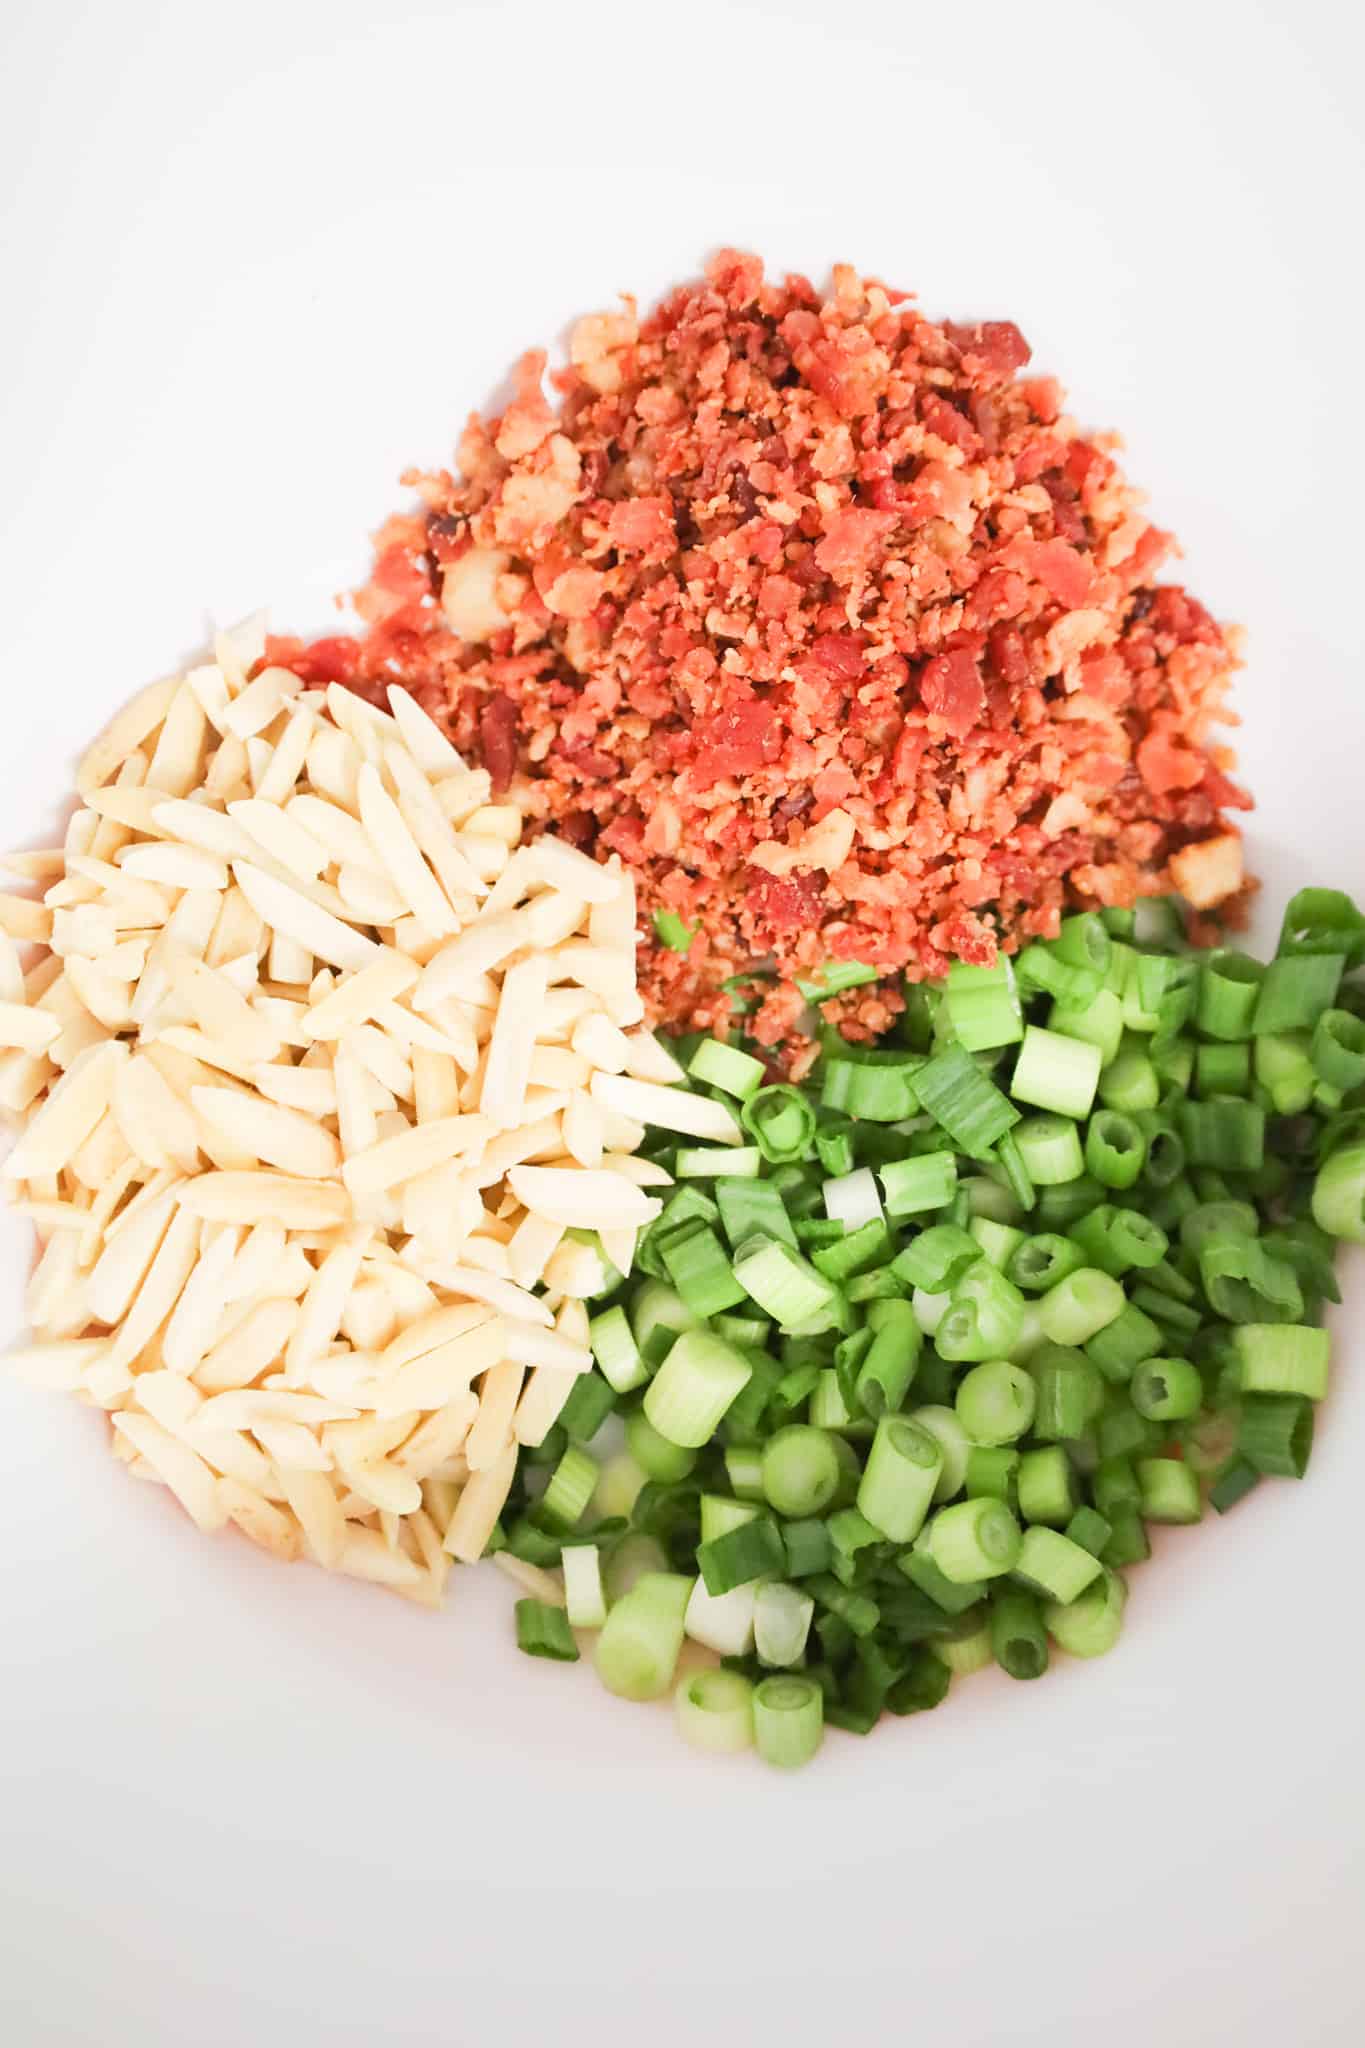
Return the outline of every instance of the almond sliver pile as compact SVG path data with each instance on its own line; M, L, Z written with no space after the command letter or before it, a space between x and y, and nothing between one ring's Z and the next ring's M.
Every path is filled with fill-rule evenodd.
M626 1272L667 1174L634 1156L648 1119L668 1123L679 1068L641 1025L632 878L548 836L522 846L520 820L401 689L388 716L335 686L319 692L263 660L264 623L252 621L217 639L214 661L144 690L85 755L77 774L80 801L61 849L6 860L46 892L0 898L0 1104L21 1126L2 1173L44 1244L27 1296L34 1340L11 1358L22 1375L109 1411L114 1451L136 1475L164 1483L203 1530L233 1523L280 1559L303 1557L436 1605L452 1562L480 1556L510 1487L519 1447L541 1443L590 1358L585 1303L611 1265ZM718 1142L739 1142L729 1113L712 1105ZM26 972L16 941L43 948Z

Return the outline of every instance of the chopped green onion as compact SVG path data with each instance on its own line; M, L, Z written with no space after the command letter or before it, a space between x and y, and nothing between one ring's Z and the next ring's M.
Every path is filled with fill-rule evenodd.
M595 1664L599 1677L610 1692L638 1701L661 1697L671 1686L684 1634L684 1618L694 1582L690 1577L666 1572L646 1572L610 1609L596 1645Z
M1099 1560L1054 1528L1035 1523L1025 1529L1017 1560L1013 1568L1014 1576L1047 1600L1067 1606L1102 1572Z
M1196 1052L1196 1085L1200 1096L1243 1095L1249 1092L1251 1076L1251 1047L1249 1041L1234 1043L1215 1042L1198 1045Z
M996 1447L1013 1441L1025 1433L1033 1419L1037 1396L1034 1379L1019 1366L1000 1359L976 1364L961 1380L955 1395L956 1413L973 1444Z
M697 1559L707 1591L714 1596L726 1593L755 1579L780 1573L785 1563L785 1549L776 1524L767 1516L758 1516L699 1546Z
M682 1301L673 1289L659 1279L644 1284L635 1295L630 1306L630 1324L639 1353L647 1368L660 1364L680 1335L700 1328L700 1320ZM612 1379L619 1393L629 1388ZM613 1375L603 1364L609 1378ZM632 1386L638 1382L633 1379L628 1384Z
M868 1321L874 1335L856 1375L855 1396L858 1409L875 1422L886 1413L900 1408L915 1376L924 1340L911 1305L901 1299L871 1305Z
M1084 1155L1086 1169L1106 1188L1124 1190L1134 1186L1141 1173L1146 1159L1147 1143L1141 1128L1131 1116L1112 1108L1100 1108L1091 1116L1087 1130Z
M607 1609L601 1571L601 1551L596 1543L573 1543L564 1545L561 1556L567 1616L571 1627L598 1628L605 1622Z
M1078 1126L1071 1118L1052 1114L1039 1114L1023 1119L1012 1135L1031 1181L1039 1188L1060 1185L1078 1178L1084 1169L1084 1159Z
M1069 1540L1078 1544L1093 1555L1101 1558L1112 1534L1112 1525L1102 1513L1090 1506L1082 1506L1073 1514L1064 1532Z
M779 1430L764 1446L762 1457L763 1488L767 1501L780 1515L802 1517L816 1514L830 1503L839 1488L841 1468L832 1435L808 1425L796 1424Z
M743 1500L760 1501L764 1499L761 1474L761 1453L754 1445L729 1445L723 1456L728 1480L734 1493Z
M1261 964L1235 950L1216 950L1202 962L1196 1012L1198 1029L1209 1037L1225 1040L1242 1040L1249 1037L1260 997L1264 972Z
M639 1495L647 1481L647 1476L627 1451L606 1460L602 1467L592 1505L595 1514L606 1519L629 1518Z
M951 1201L957 1185L957 1158L952 1151L935 1151L887 1163L880 1171L888 1216L896 1218L944 1207Z
M940 1658L954 1675L968 1675L989 1665L993 1656L991 1635L984 1606L967 1611L959 1617L952 1631L936 1636L932 1643L932 1653Z
M573 1388L560 1413L559 1423L574 1442L585 1443L595 1438L606 1419L616 1406L616 1393L610 1382L598 1372L584 1372L575 1377Z
M852 1404L846 1401L841 1388L837 1369L821 1369L808 1406L809 1419L814 1426L829 1430L845 1430L854 1422ZM857 1337L871 1336L869 1331L856 1332Z
M815 978L797 978L797 988L808 1003L820 1003L850 989L877 981L880 977L880 970L874 966L856 961L827 962Z
M858 1275L864 1268L884 1261L893 1252L892 1240L884 1222L876 1218L826 1245L811 1249L811 1262L824 1278L838 1285Z
M1020 1516L1028 1523L1064 1528L1077 1507L1075 1480L1070 1462L1060 1444L1031 1450L1020 1456L1017 1475L1017 1492Z
M1365 1080L1365 1020L1343 1009L1328 1008L1317 1018L1310 1045L1310 1057L1314 1068L1323 1083L1344 1093L1357 1089Z
M761 1663L773 1667L788 1667L801 1662L814 1613L814 1601L809 1595L782 1581L770 1581L758 1586L754 1609L754 1631L755 1651Z
M1022 1538L1018 1523L1007 1505L993 1498L983 1497L941 1508L928 1526L929 1548L934 1562L950 1582L958 1584L989 1580L1013 1569L1020 1554Z
M731 1403L750 1378L753 1367L743 1355L706 1332L692 1329L677 1338L644 1395L644 1412L655 1429L671 1443L690 1449L700 1448L710 1438Z
M1292 1266L1273 1257L1256 1238L1219 1234L1206 1241L1199 1252L1199 1270L1205 1295L1216 1314L1231 1322L1295 1322L1303 1313L1302 1292Z
M1081 1249L1067 1238L1054 1233L1042 1233L1024 1240L1013 1250L1007 1270L1008 1276L1016 1286L1030 1293L1044 1293L1085 1263Z
M1017 1500L1017 1476L1020 1464L1020 1454L1012 1448L973 1446L969 1450L965 1475L965 1491L969 1498L992 1497L1014 1506Z
M785 1571L789 1578L802 1578L829 1571L832 1549L828 1523L821 1519L807 1518L785 1522L781 1532L786 1554Z
M1197 1476L1183 1460L1163 1457L1138 1458L1135 1469L1141 1491L1141 1507L1144 1518L1149 1521L1183 1524L1198 1521L1203 1513Z
M1088 1340L1084 1355L1093 1360L1107 1379L1120 1384L1134 1376L1134 1369L1146 1358L1154 1358L1162 1345L1160 1326L1129 1302L1128 1307Z
M756 1236L741 1246L735 1257L734 1271L744 1290L780 1326L793 1329L819 1315L833 1303L836 1290L800 1253L781 1241Z
M897 1123L914 1114L920 1103L916 1085L923 1062L918 1055L858 1052L846 1047L839 1055L826 1058L820 1099L824 1109L844 1112L853 1117L884 1124Z
M1212 1167L1221 1171L1256 1172L1264 1161L1265 1112L1255 1104L1229 1098L1206 1102L1182 1101L1177 1108L1178 1129L1191 1164Z
M1233 1456L1221 1470L1210 1489L1209 1502L1219 1514L1226 1513L1258 1485L1262 1476L1256 1466L1243 1456Z
M617 1306L597 1314L589 1322L589 1342L601 1374L619 1396L644 1383L648 1376L648 1369L641 1355L624 1308Z
M541 1514L558 1530L570 1529L581 1519L597 1486L599 1471L597 1463L580 1445L571 1444L561 1458L541 1500Z
M824 1702L820 1686L808 1676L791 1674L764 1679L754 1690L752 1704L756 1748L765 1762L777 1768L796 1768L808 1763L820 1747L823 1734Z
M1123 1289L1115 1279L1093 1267L1082 1267L1065 1277L1039 1299L1039 1315L1045 1335L1055 1343L1067 1346L1084 1344L1116 1319L1126 1306Z
M1330 1341L1327 1331L1314 1326L1246 1323L1233 1332L1233 1341L1239 1360L1241 1390L1248 1395L1291 1395L1316 1401L1324 1398L1329 1385Z
M741 1584L722 1594L712 1594L701 1578L692 1587L684 1620L685 1632L689 1638L725 1657L745 1657L753 1651L757 1586L753 1583Z
M1160 1265L1169 1247L1169 1238L1161 1227L1138 1211L1102 1204L1074 1223L1072 1235L1090 1266L1116 1278L1135 1267L1152 1268Z
M1063 1651L1074 1656L1087 1658L1105 1654L1114 1647L1122 1628L1126 1591L1124 1581L1113 1570L1106 1570L1070 1601L1050 1601L1044 1610L1043 1617L1048 1632Z
M952 1363L975 1362L1010 1355L1023 1323L1024 1300L1018 1289L982 1256L960 1276L952 1290L950 1306L934 1334L937 1348L943 1359Z
M678 1147L674 1169L678 1180L703 1179L757 1179L761 1172L764 1157L758 1147L726 1147L709 1145L698 1147Z
M1098 1369L1081 1351L1052 1342L1045 1345L1029 1365L1036 1391L1036 1405L1033 1426L1034 1436L1056 1442L1079 1440L1102 1405L1103 1389Z
M1138 1414L1155 1421L1183 1420L1198 1413L1203 1397L1202 1383L1198 1369L1185 1359L1152 1357L1139 1364L1132 1375L1130 1394Z
M893 1263L893 1271L913 1287L936 1293L950 1290L981 1257L980 1247L967 1231L954 1224L938 1224L924 1230L907 1245Z
M1049 1648L1036 1597L1021 1586L1004 1586L992 1598L990 1608L990 1630L992 1649L996 1661L1011 1678L1026 1682L1042 1676L1049 1664Z
M1069 1118L1082 1119L1090 1113L1102 1064L1100 1048L1085 1040L1069 1037L1032 1024L1025 1031L1011 1085L1015 1099Z
M962 1151L977 1157L984 1156L1003 1134L1019 1120L1020 1113L983 1072L963 1046L950 1043L920 1068L915 1080L919 1102Z
M1151 1554L1151 1544L1138 1507L1114 1508L1112 1532L1103 1554L1102 1561L1109 1570L1118 1571L1131 1564L1146 1560Z
M1342 892L1319 888L1306 888L1295 895L1286 907L1277 949L1279 955L1309 955L1317 953L1342 953L1349 966L1359 965L1365 954L1365 919L1348 896Z
M665 1485L674 1484L687 1476L697 1463L697 1449L682 1447L660 1434L642 1408L632 1410L625 1418L625 1436L628 1450L648 1479Z
M769 1163L775 1165L800 1159L805 1155L814 1139L816 1124L815 1112L808 1098L799 1088L783 1083L761 1087L747 1099L741 1112L741 1122Z
M703 1037L688 1065L687 1072L699 1084L714 1087L741 1101L748 1101L762 1084L765 1070L763 1062L727 1043Z
M944 1462L938 1441L928 1430L905 1418L886 1414L878 1423L858 1491L857 1503L860 1513L890 1541L910 1543L926 1518Z
M969 1052L1001 1047L1019 1041L1023 1032L1022 1010L1011 961L1002 954L991 967L955 962L949 969L944 988L943 1002L955 1039Z
M1074 1005L1058 1000L1053 1002L1048 1018L1048 1028L1055 1033L1088 1041L1099 1048L1103 1062L1107 1065L1118 1054L1123 1032L1123 1012L1120 997L1113 991L1101 989L1088 1004Z
M940 1502L950 1499L962 1490L971 1444L955 1409L946 1405L932 1403L917 1408L910 1419L935 1438L942 1456L942 1466L935 1488L934 1499Z
M725 1668L697 1672L679 1682L674 1695L675 1715L680 1733L691 1747L710 1754L735 1754L754 1745L753 1685L745 1676Z
M695 1316L704 1319L733 1307L744 1300L747 1292L736 1274L716 1233L706 1224L697 1223L685 1233L675 1233L664 1240L659 1248L669 1277L682 1301Z
M527 1655L565 1662L577 1661L580 1655L567 1614L563 1608L532 1598L524 1598L515 1603L515 1619L518 1648Z
M965 1580L956 1582L946 1576L934 1558L931 1545L932 1522L921 1530L914 1544L896 1559L897 1569L943 1613L956 1616L978 1603L986 1590L984 1581Z
M1318 1172L1312 1195L1312 1214L1317 1225L1331 1236L1365 1243L1365 1143L1354 1143L1332 1152Z
M1270 1476L1302 1478L1309 1462L1313 1444L1314 1412L1311 1401L1292 1395L1250 1395L1241 1403L1238 1448L1240 1455L1260 1473Z
M668 949L683 954L688 953L696 929L688 926L676 913L666 910L658 910L653 913L654 930L659 942Z
M1128 1116L1155 1109L1160 1099L1160 1085L1155 1066L1146 1053L1134 1047L1123 1047L1115 1058L1104 1067L1098 1081L1097 1090L1101 1103L1106 1107Z

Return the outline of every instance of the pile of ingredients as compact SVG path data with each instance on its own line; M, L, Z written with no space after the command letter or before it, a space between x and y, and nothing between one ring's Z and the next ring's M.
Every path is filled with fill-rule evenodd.
M799 1766L824 1736L939 1705L956 1676L992 1663L1018 1681L1113 1647L1151 1528L1227 1511L1268 1477L1303 1477L1329 1375L1337 1241L1365 1241L1365 917L1336 890L1301 891L1267 965L1217 939L1246 895L1229 755L1209 738L1234 657L1229 637L1186 592L1151 581L1170 540L1146 523L1104 440L1081 435L1011 324L935 327L882 287L837 270L830 300L729 252L641 324L632 310L579 323L554 412L532 355L503 414L465 431L461 475L420 478L425 509L384 529L361 632L303 646L251 621L218 637L211 660L143 691L84 755L64 845L4 859L38 894L0 894L0 1105L20 1126L2 1177L42 1241L16 1371L108 1413L114 1455L211 1529L439 1604L453 1565L487 1556L518 1585L517 1639L530 1656L575 1662L587 1633L604 1686L633 1701L670 1696L690 1742Z
M854 1037L876 1037L900 1010L902 979L940 978L953 959L979 965L1055 930L1063 908L1118 906L1171 887L1198 909L1236 909L1244 886L1240 838L1224 815L1249 801L1227 777L1233 757L1211 739L1235 659L1234 640L1186 590L1154 581L1173 539L1150 523L1116 463L1113 438L1080 430L1054 378L1028 374L1029 347L1012 322L936 325L898 294L839 267L828 299L799 276L769 283L757 259L728 250L641 323L633 307L580 320L551 405L540 352L522 358L511 402L492 420L471 419L458 446L458 473L414 474L423 509L388 521L359 607L365 632L272 650L311 680L346 682L377 699L401 682L537 821L634 869L649 925L640 982L651 1019L669 1029L727 1030L726 979L770 960L777 971L751 1026L768 1047L801 1040L802 982L845 991L832 1017Z

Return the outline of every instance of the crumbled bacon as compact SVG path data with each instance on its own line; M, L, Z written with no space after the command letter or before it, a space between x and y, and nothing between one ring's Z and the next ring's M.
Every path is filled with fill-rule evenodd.
M1104 439L1079 432L1052 377L1022 375L1029 347L1011 321L936 326L905 297L841 267L825 300L803 277L769 282L755 257L724 250L699 280L638 322L633 309L580 320L550 403L540 354L524 356L502 416L469 423L459 443L460 470L417 477L424 504L382 528L372 580L356 598L364 636L275 644L312 681L344 680L376 702L399 679L539 822L634 866L643 914L669 907L699 933L686 957L645 944L640 983L654 1016L670 1026L725 1029L724 977L770 955L780 976L750 1022L761 1042L779 1048L800 1026L795 978L830 958L859 958L916 980L1052 933L1067 903L1123 904L1192 873L1204 897L1238 872L1227 811L1246 806L1214 731L1235 657L1221 628L1188 592L1152 581L1172 538L1150 524ZM767 873L757 849L816 831L836 808L852 822L852 845L834 870ZM886 1029L899 999L891 980L845 995L828 1013L854 1037Z

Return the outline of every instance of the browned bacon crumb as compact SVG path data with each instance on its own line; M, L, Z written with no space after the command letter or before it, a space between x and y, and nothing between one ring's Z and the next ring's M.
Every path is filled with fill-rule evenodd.
M1172 857L1227 899L1241 887L1240 839L1223 812L1250 804L1226 775L1234 757L1210 739L1236 659L1234 638L1182 587L1153 582L1173 540L1150 523L1116 463L1114 437L1081 431L1053 378L1028 374L1029 348L1013 323L934 324L900 294L839 266L827 298L799 275L770 283L756 258L727 250L640 323L633 308L580 320L551 406L540 352L522 358L511 403L494 419L471 418L458 446L458 471L412 476L423 505L380 530L372 579L357 598L364 635L275 650L368 693L400 680L537 816L601 855L616 850L637 869L644 920L641 983L655 1017L672 1026L726 1027L724 976L770 957L780 978L749 1028L775 1046L796 1032L802 1005L791 979L833 959L872 962L888 976L830 1009L851 1036L884 1030L899 1005L893 973L922 978L1053 932L1066 904L1119 905L1172 884ZM696 929L686 957L654 943L647 914L665 908Z

